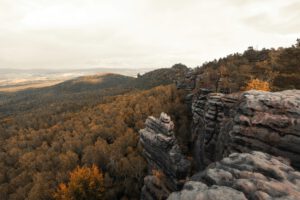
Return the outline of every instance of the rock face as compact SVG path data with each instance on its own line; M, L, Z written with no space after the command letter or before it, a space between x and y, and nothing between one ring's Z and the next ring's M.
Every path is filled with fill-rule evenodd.
M219 93L212 93L208 90L201 90L200 93L196 94L196 100L194 100L192 104L193 120L192 137L192 141L196 141L194 151L194 156L196 159L196 163L198 167L202 168L214 161L215 156L216 142L218 139L218 134L220 130L220 126L223 119L224 112L223 111L223 104L221 100L224 95Z
M196 85L195 86L196 82L196 77L197 79L196 75L193 70L189 70L185 75L182 80L180 80L176 81L176 85L177 89L184 89L188 91L190 91L194 89Z
M234 152L249 152L253 150L257 150L290 159L292 164L295 168L300 169L300 90L292 90L274 93L257 91L252 90L245 92L226 95L217 93L210 93L206 91L201 91L195 95L192 106L193 116L193 136L195 151L194 156L198 162L199 169L205 167L210 163L221 159Z
M219 200L223 199L250 200L288 199L293 200L300 199L300 173L293 169L300 170L300 90L291 90L273 93L252 90L250 91L230 94L213 93L209 90L203 89L195 93L189 94L187 98L191 104L192 118L192 124L193 158L196 164L194 170L199 172L188 179L190 164L182 155L173 133L174 124L166 114L162 114L160 118L149 117L146 121L146 128L140 131L140 142L144 148L144 153L149 165L149 174L145 179L142 194L142 199L196 200ZM192 90L188 85L184 85L183 89ZM183 189L179 191L184 183Z
M215 163L207 168L206 170L195 175L184 186L182 191L172 193L167 200L220 200L227 199L244 200L248 199L255 200L267 200L275 199L279 200L288 199L293 200L300 199L300 173L291 168L286 161L281 158L275 157L265 153L257 152L253 152L249 153L234 153L220 161Z
M148 163L148 173L149 175L145 177L144 182L144 186L142 190L142 199L166 199L170 192L175 191L180 189L185 181L190 169L190 163L182 154L173 132L174 125L170 118L166 113L162 113L159 119L152 117L148 117L145 123L145 129L140 130L140 142L143 147L143 154L146 159Z
M231 142L229 141L228 149L223 150L227 152L247 152L251 150L258 150L290 159L293 166L300 169L300 90L288 90L290 91L276 92L277 93L252 91L243 93L238 103L238 106L233 108L233 112L229 116L230 120L226 123L232 124L228 128ZM223 137L227 137L226 128L224 128Z

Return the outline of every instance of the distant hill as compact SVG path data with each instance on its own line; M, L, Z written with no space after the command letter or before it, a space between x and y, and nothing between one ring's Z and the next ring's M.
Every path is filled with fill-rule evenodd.
M48 88L46 90L50 91L57 94L64 93L76 93L81 92L92 91L102 89L117 87L127 86L130 82L134 80L135 78L127 76L117 74L113 74L109 73L110 74L96 75L88 76L84 76L66 81ZM44 91L46 89L44 88L40 90Z
M133 82L134 87L142 89L149 89L153 87L155 87L159 85L166 85L174 82L182 77L184 77L187 71L189 70L185 65L181 64L176 64L170 68L163 68L151 71L141 76L138 76L134 83Z
M0 75L1 73L0 82L0 92L14 92L27 89L34 88L39 88L53 85L72 79L79 77L86 76L91 76L97 74L105 74L110 73L123 75L125 76L136 77L138 73L144 74L152 69L146 69L134 68L130 69L122 68L108 68L76 69L12 69L0 68Z
M0 117L3 116L18 114L29 111L33 109L37 112L46 108L50 105L53 113L62 112L69 110L78 110L84 106L88 105L89 106L98 104L107 96L111 96L123 94L131 91L149 89L161 85L167 85L173 83L178 77L183 76L188 69L185 65L178 64L170 68L159 69L140 75L136 78L133 77L110 73L99 75L84 76L73 79L48 87L28 89L16 92L0 92Z

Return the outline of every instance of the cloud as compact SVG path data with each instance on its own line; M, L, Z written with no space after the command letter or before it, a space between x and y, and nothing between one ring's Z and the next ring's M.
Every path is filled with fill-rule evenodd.
M182 62L192 67L199 65L203 62L235 52L242 51L249 45L264 47L279 46L286 46L292 44L295 39L295 34L299 32L299 16L298 9L300 4L295 1L267 0L263 1L255 0L214 0L210 1L196 0L96 0L13 0L0 0L0 67L27 68L46 68L57 67L61 68L84 67L166 67L178 62Z
M277 0L277 5L275 1L275 6L267 9L262 10L254 14L255 15L248 16L243 20L245 24L250 26L255 29L264 32L269 32L269 33L285 35L290 34L299 34L300 30L300 2L294 2L282 1L279 4Z

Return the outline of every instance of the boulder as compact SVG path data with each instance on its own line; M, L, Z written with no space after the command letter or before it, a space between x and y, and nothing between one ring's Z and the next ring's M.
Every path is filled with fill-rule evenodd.
M226 199L247 200L270 200L268 199L281 200L286 199L295 200L300 199L300 173L294 170L285 159L272 156L268 154L254 151L250 153L234 153L218 162L214 163L207 167L205 171L200 172L192 177L184 186L182 191L172 193L167 200L221 200Z

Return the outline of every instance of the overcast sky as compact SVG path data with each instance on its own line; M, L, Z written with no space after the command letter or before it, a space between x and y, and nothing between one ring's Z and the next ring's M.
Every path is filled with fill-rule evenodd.
M254 46L255 48L289 46L295 43L296 39L300 37L300 0L294 0L159 0L0 0L0 68L82 68L105 67L144 68L167 67L180 62L192 67L196 67L206 61L225 56L231 53L244 51L248 46Z

